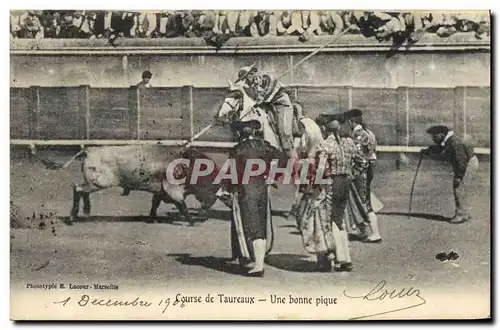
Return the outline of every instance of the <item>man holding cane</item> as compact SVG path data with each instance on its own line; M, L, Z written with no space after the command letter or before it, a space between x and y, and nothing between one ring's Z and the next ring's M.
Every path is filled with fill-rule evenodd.
M465 143L455 136L453 131L445 126L433 126L427 130L435 144L426 149L422 149L421 153L425 155L444 156L452 165L454 174L453 185L456 209L455 215L449 222L456 224L465 222L471 219L468 201L468 192L471 188L471 184L479 165L477 156L474 154L473 147Z

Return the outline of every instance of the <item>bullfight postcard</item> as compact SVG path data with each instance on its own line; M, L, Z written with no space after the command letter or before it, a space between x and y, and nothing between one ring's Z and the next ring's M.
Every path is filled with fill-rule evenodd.
M491 319L491 42L490 11L382 10L312 10L113 10L11 9L10 13L10 319L14 321L49 320L477 320Z

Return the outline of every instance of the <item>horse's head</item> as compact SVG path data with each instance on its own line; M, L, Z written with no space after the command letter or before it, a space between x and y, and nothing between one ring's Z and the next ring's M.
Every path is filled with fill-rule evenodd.
M229 84L229 88L223 103L215 117L218 120L224 123L233 122L242 119L250 111L255 103L252 98L248 94L250 93L250 89L243 83L238 84L234 84L228 79Z

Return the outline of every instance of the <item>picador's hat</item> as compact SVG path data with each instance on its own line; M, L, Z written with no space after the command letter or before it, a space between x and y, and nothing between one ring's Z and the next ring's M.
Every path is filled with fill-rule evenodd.
M251 120L249 121L238 121L231 124L231 128L234 130L238 131L242 131L246 128L257 130L261 129L261 125L259 121L257 120Z
M234 82L237 83L245 79L250 73L258 71L256 67L255 69L256 63L253 63L252 65L241 68L238 72L238 79Z
M428 129L427 128L427 133L432 135L439 134L446 134L449 132L449 128L445 126L441 125L435 125L437 126L433 126Z
M361 110L357 109L351 109L345 112L344 113L346 120L350 120L354 118L361 117L362 117L363 114Z

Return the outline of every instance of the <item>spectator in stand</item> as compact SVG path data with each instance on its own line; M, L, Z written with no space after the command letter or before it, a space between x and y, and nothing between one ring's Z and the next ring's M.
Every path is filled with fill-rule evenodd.
M41 12L37 11L26 11L28 12L20 16L20 26L19 37L21 38L40 39L44 37L44 31L40 19Z
M474 19L473 29L475 32L475 37L478 39L482 39L487 38L490 34L490 19L489 15L485 14L477 14L475 18Z
M370 11L365 11L363 15L359 20L359 24L362 34L367 37L375 36L379 41L385 40L385 41L389 40L392 35L392 33L402 31L401 22L397 18L387 13Z
M459 13L453 16L457 22L457 30L460 32L469 32L474 31L476 38L481 39L487 36L489 32L489 20L487 15L478 14L473 12L469 12L465 13Z
M94 37L94 35L90 28L90 24L86 14L85 15L85 11L81 12L77 11L74 16L73 21L73 25L75 25L78 29L78 38L89 38Z
M289 11L278 11L274 13L276 13L277 21L277 34L278 36L287 35L287 30L291 25L291 16Z
M315 34L317 35L321 35L324 33L323 32L320 26L321 21L320 16L318 11L302 11L302 21L303 29L305 30L306 34L311 35Z
M397 16L382 12L367 11L361 12L358 11L354 12L350 12L344 13L344 20L346 23L346 27L349 27L352 31L361 33L364 37L374 37L379 41L388 41L395 35L399 36L404 32L404 27L401 21Z
M173 38L178 37L183 35L182 17L179 12L169 12L171 13L167 13L167 20L165 28L165 32L164 36L168 38Z
M158 36L160 37L164 37L166 36L167 28L168 21L170 16L173 15L173 12L167 11L161 11L158 15Z
M344 23L341 16L338 12L334 11L319 11L320 21L320 26L322 30L328 34L332 35L336 35L343 31L344 27Z
M430 30L435 32L438 36L446 38L456 33L457 29L456 27L457 23L454 16L448 13L436 12L432 12L432 26Z
M60 30L60 19L61 21L60 13L56 11L44 10L41 15L40 18L41 23L44 31L44 38L57 38Z
M11 10L10 13L10 28L11 36L12 38L16 38L20 37L21 25L21 18L24 14L24 11L15 10Z
M244 10L246 11L239 11L238 25L239 35L241 36L245 36L250 37L251 35L251 31L252 17L255 17L254 12L249 10Z
M113 45L118 45L117 37L137 37L141 38L160 37L202 37L210 44L221 45L231 37L258 37L278 35L282 36L295 35L302 41L308 40L311 35L336 35L346 29L351 33L359 33L366 37L374 37L380 41L392 40L396 45L403 42L416 43L424 32L434 33L444 38L459 32L473 32L478 39L487 38L490 32L489 13L479 14L471 12L424 12L420 11L408 12L337 11L253 11L249 10L237 11L210 11L206 10L146 12L114 11L93 11L87 12L75 11L42 10L44 11L10 11L10 32L12 38L108 38Z
M416 43L420 38L424 30L423 20L421 14L417 11L415 12L404 12L400 14L399 18L402 25L403 37L407 39L411 43Z
M473 26L475 18L476 18L476 14L472 12L467 12L469 13L458 13L453 15L456 21L456 27L458 32L470 32L473 30Z
M106 35L109 35L109 39L114 39L117 37L134 37L136 33L137 23L137 19L138 13L134 12L125 12L113 11L107 13L105 17L105 25Z
M211 37L215 33L217 33L218 29L218 13L215 11L192 11L191 13L193 17L193 28L194 36L199 37Z
M276 35L276 18L273 12L262 11L258 11L257 15L251 19L250 32L252 37L256 37L260 36L261 37L269 35Z
M225 34L230 35L231 37L248 36L245 32L245 27L247 27L249 22L242 28L239 21L240 16L238 11L219 11L219 18L218 22L220 31Z
M142 12L138 14L137 25L137 37L142 38L147 38L152 37L154 33L157 29L157 14L153 12Z
M63 38L74 39L79 37L79 28L73 24L74 15L74 11L66 11L62 13L61 17L62 19L59 25L60 29L60 30L57 36L59 38Z
M185 37L197 37L198 35L195 29L196 24L194 16L188 11L179 11L175 12L169 12L165 13L167 18L166 22L165 31L162 25L165 20L161 19L160 22L160 33L168 38ZM163 33L161 32L166 31Z
M198 37L194 29L195 27L195 18L190 11L182 11L181 13L180 11L181 21L181 36L188 37L186 38Z
M90 24L84 11L67 11L62 14L62 21L59 27L59 32L57 35L58 38L68 38L75 39L79 38L88 39L94 35L90 28Z
M124 12L121 16L121 21L117 21L118 25L117 30L118 31L120 36L127 37L135 37L137 28L137 17L139 13L135 12Z
M94 38L102 38L105 34L106 30L105 23L105 17L106 13L103 11L90 11L87 15L87 20L90 32Z
M349 33L354 34L359 34L361 33L359 25L359 18L363 15L358 14L361 12L347 11L342 11L341 10L340 15L343 21L344 29L350 29Z
M302 13L301 11L284 11L279 15L279 19L277 21L277 29L278 35L286 35L284 36L293 35L303 35L305 31L302 26L303 26Z

